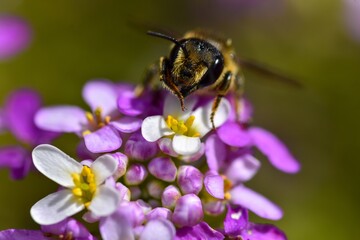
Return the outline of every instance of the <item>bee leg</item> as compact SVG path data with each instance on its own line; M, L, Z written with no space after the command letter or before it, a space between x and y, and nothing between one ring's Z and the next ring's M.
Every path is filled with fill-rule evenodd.
M215 129L214 119L216 111L219 105L221 100L228 91L230 89L231 83L233 76L232 72L228 71L229 72L226 72L223 78L219 84L217 85L216 89L218 93L212 105L212 109L210 117L211 125L212 123L212 128Z
M236 119L238 122L240 119L240 111L241 105L240 105L244 90L244 77L241 73L237 73L235 77L235 99L234 103L235 107Z
M159 75L159 63L152 63L146 70L143 79L142 83L137 85L134 91L136 96L141 96L146 88L155 88L155 83L158 78L157 77L158 73Z
M168 66L169 63L167 58L162 57L160 60L160 81L162 81L165 88L166 88L171 92L179 99L182 110L183 111L185 111L184 97L183 96L177 87L172 80L172 77L170 72L169 71L170 68Z

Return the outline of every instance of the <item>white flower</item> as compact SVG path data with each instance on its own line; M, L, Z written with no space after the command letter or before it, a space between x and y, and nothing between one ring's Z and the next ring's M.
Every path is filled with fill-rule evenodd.
M165 136L172 137L172 146L171 146L176 153L182 155L191 155L196 153L200 150L201 146L200 138L206 135L210 131L212 130L210 116L212 109L212 102L210 102L206 105L198 108L193 111L192 110L196 102L194 98L188 98L185 103L186 107L186 111L181 111L181 107L177 98L170 94L166 98L164 106L163 116L159 115L147 117L143 121L141 129L143 137L149 142L153 142ZM227 99L223 98L220 103L214 118L214 124L216 128L221 125L227 120L230 110L230 104Z
M35 222L42 225L46 225L58 223L66 218L75 214L86 208L95 215L100 217L112 214L116 209L120 200L119 195L116 190L102 183L115 172L117 166L117 162L111 155L104 155L98 158L92 163L90 167L81 164L73 159L57 148L51 145L43 144L35 148L32 154L34 165L39 171L52 180L65 188L49 195L37 202L31 209L30 213Z

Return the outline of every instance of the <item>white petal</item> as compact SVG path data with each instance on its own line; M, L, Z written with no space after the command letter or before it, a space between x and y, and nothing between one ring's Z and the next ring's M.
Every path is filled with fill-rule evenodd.
M212 106L213 102L209 102L206 106L197 108L193 113L195 117L194 125L193 126L196 130L202 136L206 135L212 128L212 125L210 119L211 112L212 110ZM227 120L231 110L231 107L229 102L226 98L222 98L214 117L214 124L216 128L220 126Z
M175 135L173 139L173 143L172 144L174 151L181 155L191 155L197 153L201 148L201 143L200 138L196 137L189 137L182 135Z
M111 187L104 185L102 185L98 187L95 197L92 200L90 205L88 209L93 212L96 216L102 217L107 216L111 214L116 211L120 198L119 194L116 190Z
M163 116L166 117L169 115L171 115L177 119L187 119L190 115L197 101L197 99L193 96L186 98L184 102L185 106L185 111L182 111L179 99L172 94L168 94L166 97L165 101L164 106Z
M74 185L73 180L71 174L76 173L80 173L83 166L79 163L57 148L51 145L43 144L38 146L33 150L32 154L33 162L36 168L43 174L50 179L61 185L65 187L73 187Z
M72 193L72 191L68 189L65 189L51 194L42 199L33 205L30 211L32 217L34 221L41 225L48 225L57 223L79 212L84 209L84 205L79 201L77 199Z
M167 125L163 117L164 116L157 115L156 116L152 116L145 118L142 124L141 129L142 135L147 141L152 142L153 142L159 139L163 136L170 135L174 133Z
M95 180L97 185L101 184L103 182L115 172L117 168L118 164L117 160L113 157L111 155L107 154L108 155L103 155L99 157L92 163L91 168L93 172L95 175Z

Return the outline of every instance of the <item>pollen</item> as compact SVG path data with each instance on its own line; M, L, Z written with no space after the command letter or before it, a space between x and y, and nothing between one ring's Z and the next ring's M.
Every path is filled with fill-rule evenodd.
M193 127L192 128L195 118L196 117L192 115L185 121L179 120L170 115L168 115L168 117L166 119L166 123L170 129L176 133L177 134L183 135L191 137L199 137L200 135L200 133L196 132Z
M90 205L91 201L93 198L97 188L95 181L95 176L91 169L87 166L84 166L81 173L79 174L76 173L72 174L72 178L75 186L72 190L73 195L76 197L87 207Z
M84 136L105 126L109 124L111 120L111 116L105 115L107 116L103 116L103 111L101 107L97 107L93 112L86 112L85 115L86 118L88 123L87 129L82 133L83 135Z

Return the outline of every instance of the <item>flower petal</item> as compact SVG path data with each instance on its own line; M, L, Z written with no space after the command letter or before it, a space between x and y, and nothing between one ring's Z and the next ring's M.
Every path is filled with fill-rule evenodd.
M283 143L275 136L271 133L263 129L254 127L249 129L249 133L253 140L255 145L262 153L268 157L271 164L278 169L287 173L295 173L300 170L300 166L299 162L295 159Z
M8 127L12 133L18 139L27 142L33 143L38 136L41 132L41 130L37 128L34 122L34 118L36 111L40 108L42 104L40 95L36 92L32 90L28 89L21 89L16 91L15 91L7 98L4 109L4 116Z
M201 136L205 136L208 132L212 130L212 125L210 119L211 114L212 110L212 102L211 102L204 106L205 107L200 107L195 110L192 114L195 118L194 124L193 127L199 132ZM228 118L229 114L231 110L231 106L228 100L224 98L222 98L214 117L214 124L216 128L222 125Z
M184 227L177 230L175 240L195 240L201 239L218 240L222 240L225 238L222 234L222 233L217 231L213 229L205 222L200 222L200 223L192 227Z
M121 132L127 133L131 133L136 131L141 128L142 121L140 118L132 117L122 117L121 119L114 121L113 120L110 124L115 127L115 128Z
M16 55L26 49L31 41L32 36L32 32L31 28L25 20L16 16L4 15L0 17L0 60L6 60Z
M91 168L93 172L95 175L95 180L97 185L101 184L117 170L118 162L114 157L109 154L105 155L103 155L99 157L91 164Z
M169 220L159 218L161 219L152 220L147 223L140 236L140 240L172 240L175 236L176 231L174 226Z
M35 118L35 123L39 128L50 131L61 132L73 132L77 133L82 131L85 129L82 127L86 126L87 122L84 110L76 106L70 106L65 105L61 106L46 107L41 109L36 113Z
M207 161L208 167L209 165L210 170L218 171L223 167L227 154L225 145L215 133L207 138L205 145L205 153Z
M87 82L83 88L82 94L83 98L87 104L91 107L92 111L99 107L102 109L102 112L104 116L111 115L117 110L117 99L118 95L117 93L115 84L107 80L99 79L101 80L94 80Z
M99 129L94 132L87 134L84 137L85 144L88 150L94 153L101 153L114 151L120 148L121 144L122 144L122 140L118 131L110 126L107 125Z
M167 126L165 121L163 117L159 115L154 116L146 117L142 123L141 130L143 136L147 141L152 142L156 141L162 137L165 136L173 134L174 132Z
M201 142L199 137L189 137L182 135L175 135L173 139L172 145L175 152L181 155L191 155L197 153L201 148Z
M56 224L48 225L43 225L42 224L41 229L43 233L49 233L57 235L67 236L71 235L73 239L92 240L94 239L92 235L90 233L85 227L85 226L76 220L72 218L68 218Z
M19 146L10 146L6 147L0 148L0 168L9 168L11 172L11 177L16 180L24 178L27 175L31 168L32 164L31 154L26 149Z
M213 171L208 171L210 172L206 173L204 180L204 185L208 193L212 196L219 199L224 199L224 179L220 175Z
M228 209L224 222L224 229L225 233L231 237L236 237L240 235L247 227L249 223L248 220L248 212L246 209L239 206L232 206L229 204L227 208L229 208Z
M166 98L165 98L163 115L165 118L170 115L177 119L181 119L183 120L187 119L190 115L197 101L198 100L194 97L190 97L186 98L184 102L185 106L185 111L182 111L179 99L172 94L167 94Z
M38 146L33 150L32 155L33 161L36 168L43 174L50 179L61 185L65 187L73 187L74 183L71 174L76 173L80 173L82 170L82 165L73 159L57 148L51 145L43 144Z
M3 240L48 240L48 238L44 236L44 233L38 230L32 230L12 229L8 229L6 230L0 231L0 239Z
M33 205L30 211L33 220L39 224L44 225L48 225L57 223L63 220L68 217L73 215L79 212L84 209L84 205L79 201L77 199L72 193L71 189L65 189L51 194L42 199Z
M101 219L100 222L100 231L102 238L102 239L106 240L123 239L129 240L133 240L135 239L130 222L126 215L120 212L116 212L110 216Z
M269 224L255 224L251 223L246 230L242 232L241 236L245 239L252 240L287 240L286 236L281 230L274 226Z
M225 143L231 146L236 147L245 147L250 145L251 143L251 139L247 131L243 130L239 124L235 122L228 122L224 124L217 130L217 133L220 139Z
M260 167L260 161L248 154L241 156L233 160L232 161L228 167L225 175L234 183L244 182L250 180L257 172Z
M103 185L102 185L98 187L95 197L92 200L90 205L88 209L93 212L96 216L101 217L107 216L111 214L116 211L120 198L119 194L116 190L109 186Z
M282 210L276 205L260 194L242 185L238 185L230 191L232 203L240 205L250 210L259 216L267 219L274 220L278 220L282 218L283 214Z

